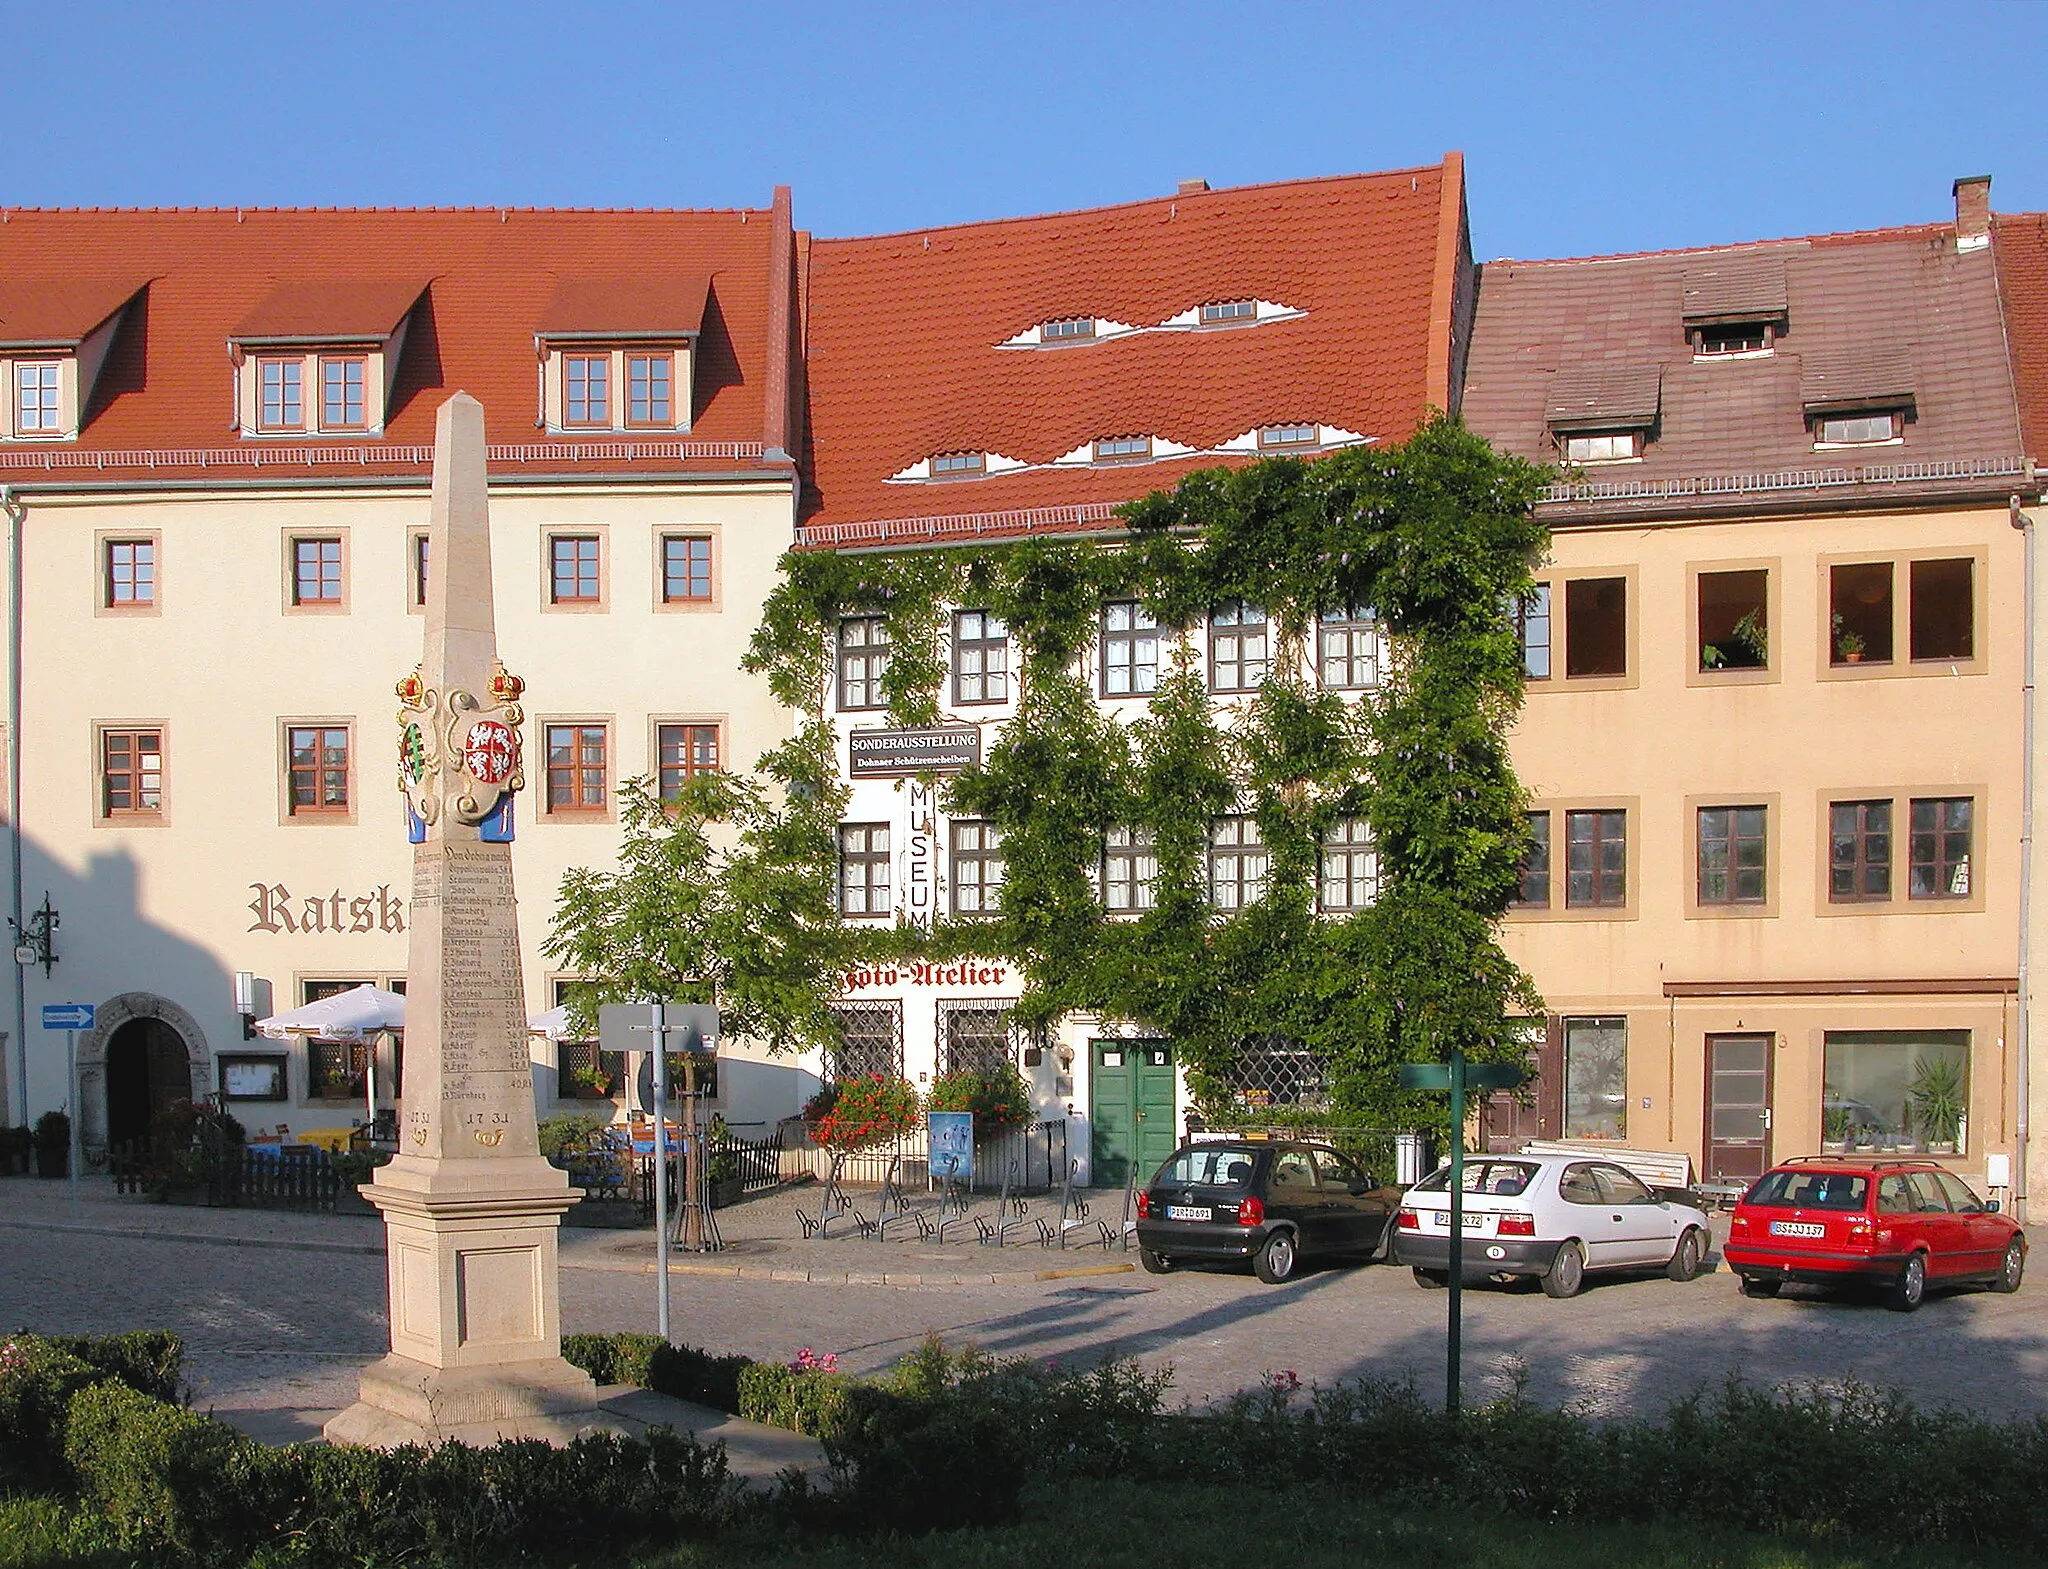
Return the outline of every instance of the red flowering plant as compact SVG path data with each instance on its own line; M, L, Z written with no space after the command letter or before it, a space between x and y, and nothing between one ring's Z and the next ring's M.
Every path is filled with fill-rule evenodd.
M815 1143L828 1150L849 1151L889 1142L916 1128L922 1112L917 1091L905 1078L875 1074L826 1085L804 1106L802 1116Z
M936 1111L967 1111L974 1115L974 1134L977 1141L988 1140L1031 1120L1030 1091L1017 1067L1007 1064L979 1069L962 1069L940 1075L932 1085L929 1108Z

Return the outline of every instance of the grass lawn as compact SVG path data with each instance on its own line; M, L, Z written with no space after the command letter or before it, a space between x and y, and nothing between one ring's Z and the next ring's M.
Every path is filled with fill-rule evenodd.
M1278 1493L1086 1483L1028 1494L1029 1519L1015 1527L923 1537L851 1540L742 1533L712 1542L634 1555L599 1553L582 1560L555 1560L553 1569L756 1569L767 1558L794 1569L1044 1569L1047 1564L1125 1569L1232 1560L1280 1569L1341 1569L1384 1563L1410 1569L1771 1569L1989 1569L1995 1557L1949 1546L1888 1550L1883 1523L1873 1523L1870 1544L1819 1544L1681 1524L1599 1527L1465 1516L1439 1521L1322 1491ZM43 1499L0 1501L0 1569L159 1569L155 1560L112 1547L94 1522Z

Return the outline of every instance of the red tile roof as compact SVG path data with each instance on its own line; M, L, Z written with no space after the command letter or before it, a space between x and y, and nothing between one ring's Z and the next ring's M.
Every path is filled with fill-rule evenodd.
M2003 298L2008 343L2027 453L2038 464L2048 464L2048 212L1998 216L1994 220L1994 244Z
M429 280L417 273L409 278L296 278L277 284L237 325L229 336L238 342L304 343L381 340L390 336L418 301Z
M1195 193L1094 210L813 244L811 273L809 536L828 541L840 525L891 519L978 517L1130 500L1220 460L1213 455L1109 468L1037 469L938 483L891 483L888 477L938 452L983 451L1041 466L1103 436L1150 435L1204 451L1261 426L1310 421L1387 441L1407 436L1432 405L1448 405L1454 299L1466 264L1461 160L1454 153L1437 167ZM1306 313L1257 325L1140 333L1046 350L997 347L1047 320L1086 316L1147 328L1206 303L1253 298Z
M772 270L777 211L586 211L521 209L5 210L0 235L0 336L10 302L54 295L21 294L11 280L82 276L149 280L117 332L77 443L0 443L0 481L30 485L40 478L188 477L261 468L262 474L418 472L429 459L436 406L459 388L483 401L496 462L524 462L533 473L750 467L763 443ZM706 279L693 428L681 441L552 437L539 428L533 333L563 281L612 278L640 262L659 276ZM363 305L395 298L394 274L430 283L410 320L384 437L279 444L239 441L233 432L228 338L246 325L304 327L346 315L354 331Z
M144 275L132 273L125 277L97 278L71 276L42 278L8 275L0 283L0 348L75 346L133 298L145 281Z
M694 334L700 331L710 279L703 274L673 276L650 274L628 278L565 278L533 326L543 336L633 336Z

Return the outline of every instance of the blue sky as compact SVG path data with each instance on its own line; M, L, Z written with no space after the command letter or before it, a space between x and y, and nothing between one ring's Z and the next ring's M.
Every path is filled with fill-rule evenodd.
M1942 218L1954 176L1990 172L1999 210L2048 209L2048 105L2026 77L2048 54L2048 5L2041 2L1630 4L892 5L499 4L32 4L0 0L10 68L1 96L10 149L0 202L14 205L265 204L763 205L777 182L794 186L798 223L824 235L865 233L1121 201L1169 192L1188 175L1219 185L1431 163L1450 147L1466 153L1477 254L1537 256L1654 248Z

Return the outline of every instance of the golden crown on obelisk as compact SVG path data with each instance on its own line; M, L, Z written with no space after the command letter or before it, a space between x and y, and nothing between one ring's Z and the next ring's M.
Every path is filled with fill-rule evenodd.
M492 814L506 795L524 787L522 726L524 681L496 661L483 698L460 688L442 695L427 685L421 665L397 683L399 738L397 782L415 816L426 826L438 821L444 808L456 822L475 827Z

